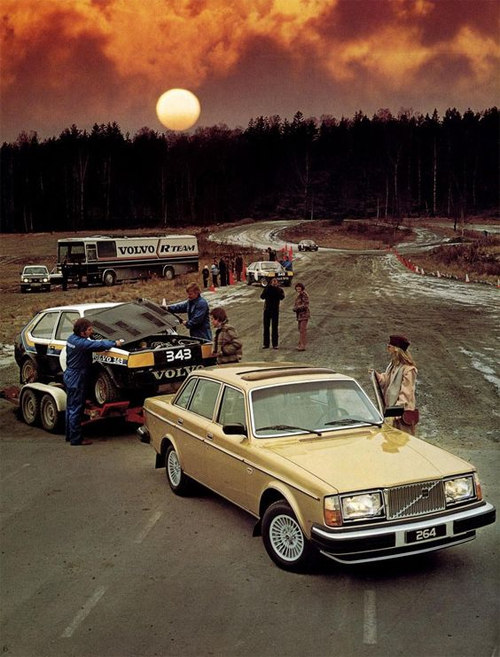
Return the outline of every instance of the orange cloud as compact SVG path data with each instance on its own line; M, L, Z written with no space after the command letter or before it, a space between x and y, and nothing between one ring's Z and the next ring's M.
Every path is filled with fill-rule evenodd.
M403 89L429 91L429 82L436 83L437 69L454 71L440 80L441 93L455 97L458 79L461 94L481 87L481 101L496 89L500 58L498 5L495 0L265 0L74 0L1 0L2 69L1 90L7 124L16 111L21 118L30 116L28 105L37 105L38 119L42 121L51 115L72 113L66 124L94 115L96 121L113 120L130 112L140 112L141 105L154 103L156 98L169 87L205 88L238 73L238 67L257 44L273 44L272 52L304 75L323 77L322 85L338 86L341 93L360 95L362 89L377 87L395 96ZM436 73L428 76L429 66Z

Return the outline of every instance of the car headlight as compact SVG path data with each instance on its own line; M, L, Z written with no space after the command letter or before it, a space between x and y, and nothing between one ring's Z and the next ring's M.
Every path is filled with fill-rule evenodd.
M453 504L470 499L475 498L475 491L473 475L461 477L448 480L445 483L445 495L447 504Z
M43 278L43 282L48 282L48 278Z
M345 520L353 520L374 518L383 515L384 506L380 492L374 492L370 493L365 493L357 495L342 497L342 515Z
M28 283L28 279L26 277L25 279L24 277L23 282Z

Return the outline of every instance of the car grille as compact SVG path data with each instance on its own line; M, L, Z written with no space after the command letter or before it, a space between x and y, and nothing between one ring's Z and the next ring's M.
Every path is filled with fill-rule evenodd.
M445 509L445 501L444 484L440 479L435 481L430 481L387 489L385 495L387 515L387 519L396 519L417 516L438 511Z

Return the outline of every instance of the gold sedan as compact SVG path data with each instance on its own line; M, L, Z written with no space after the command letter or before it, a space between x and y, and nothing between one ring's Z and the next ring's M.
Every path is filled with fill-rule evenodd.
M137 432L141 441L151 443L156 452L156 467L165 467L168 485L176 495L188 494L194 479L252 514L257 520L254 535L261 535L270 559L286 570L304 570L318 551L339 562L356 563L401 557L464 543L475 538L476 529L495 521L495 507L484 501L474 466L435 446L392 428L356 381L331 370L288 363L240 363L192 372L176 394L147 398L144 407L145 424ZM402 408L389 408L385 416L401 414Z

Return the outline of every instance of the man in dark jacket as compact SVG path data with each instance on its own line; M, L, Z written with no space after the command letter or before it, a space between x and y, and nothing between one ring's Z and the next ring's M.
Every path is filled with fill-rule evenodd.
M260 296L265 302L263 314L263 349L268 349L270 345L270 328L271 330L272 349L278 349L278 334L279 312L279 304L284 298L284 291L279 285L278 279L273 278L270 284L266 286Z
M188 300L167 306L167 309L175 313L187 313L188 317L187 321L180 320L189 330L191 336L204 339L208 341L212 341L212 334L210 326L209 308L208 303L201 295L201 291L199 287L196 283L191 283L186 288Z
M85 318L80 318L74 322L73 333L69 337L66 344L66 369L64 373L64 379L67 395L66 422L66 440L73 446L92 444L90 440L83 440L81 422L87 390L88 378L92 363L92 352L105 351L114 347L120 347L124 341L102 340L90 340L93 330L91 322Z

